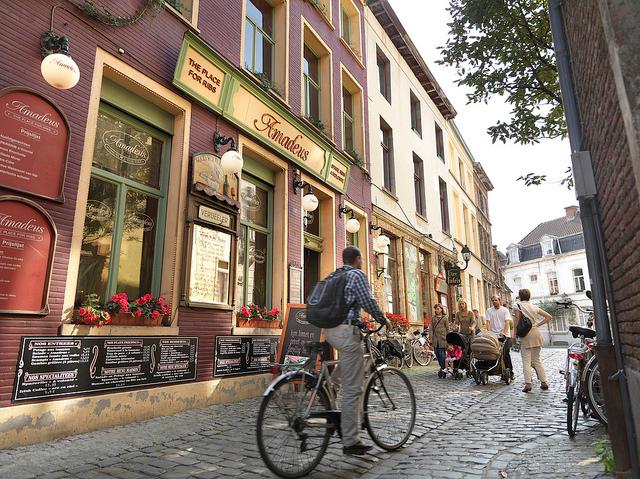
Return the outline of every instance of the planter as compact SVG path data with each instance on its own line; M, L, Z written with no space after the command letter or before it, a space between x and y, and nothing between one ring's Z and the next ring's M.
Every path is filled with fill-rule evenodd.
M238 317L237 320L237 327L258 328L264 328L277 329L281 328L281 324L280 320L266 320L250 319L242 318Z
M169 315L164 315L159 317L155 319L151 318L137 317L130 313L119 313L112 316L111 319L110 325L127 326L160 326L166 323L165 318Z

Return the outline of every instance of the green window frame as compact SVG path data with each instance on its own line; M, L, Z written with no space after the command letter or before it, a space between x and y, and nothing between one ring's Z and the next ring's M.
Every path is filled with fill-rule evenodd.
M304 44L303 64L304 74L303 72L304 85L305 117L320 121L322 117L321 99L320 74L320 57L308 46ZM315 61L315 70L317 74L315 79L311 66L311 61ZM311 99L311 90L315 90L315 100ZM312 59L307 59L308 56L312 56Z
M139 193L158 200L154 242L153 262L151 286L151 291L140 291L141 295L148 292L156 296L160 296L162 265L168 191L169 168L171 151L171 136L123 111L116 108L103 101L100 105L100 111L149 135L161 141L163 145L160 157L160 174L158 178L158 188L153 187L104 169L92 164L91 171L91 178L115 186L116 191L114 209L111 246L106 291L85 291L85 294L94 293L99 294L102 300L122 291L118 291L118 277L120 266L120 256L125 230L127 194L131 192Z
M354 107L354 101L353 94L343 86L342 90L343 106L343 149L346 151L355 150L355 123L353 115ZM348 131L351 135L346 135ZM349 105L345 104L349 101Z
M249 277L249 272L250 264L247 260L249 249L248 244L250 231L264 234L267 238L267 251L265 257L266 264L265 293L265 304L258 304L258 306L266 306L269 310L272 306L273 260L273 225L274 207L273 203L274 195L274 190L273 186L243 171L241 181L246 182L266 192L268 205L267 214L267 226L260 225L244 218L242 214L240 216L239 250L243 252L244 258L243 264L238 264L238 271L242 270L242 286L239 285L236 293L236 300L240 306L253 302L248 300L247 278ZM243 208L242 201L241 202L241 208Z
M273 30L275 26L275 17L273 9L263 1L259 2L266 5L262 8L269 9L269 12L265 12L255 3L251 0L247 0L247 12L250 4L265 16L269 15L269 21L272 32L270 33L265 30L254 21L248 13L245 18L245 57L244 59L245 67L257 74L265 75L270 81L274 82L275 34ZM265 65L265 56L267 52L264 49L268 47L270 49L269 62L269 66ZM259 63L257 56L262 52L262 68L258 68ZM260 48L256 47L261 44Z

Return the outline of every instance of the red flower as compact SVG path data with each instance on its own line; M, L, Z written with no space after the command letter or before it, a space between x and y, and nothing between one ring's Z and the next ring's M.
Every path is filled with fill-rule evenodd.
M137 318L138 317L142 316L142 311L139 309L137 309L134 314Z
M158 298L158 303L159 301L161 303L165 301L165 298L161 296Z
M87 313L86 312L85 308L81 307L78 312L79 312L80 315L83 316Z
M153 319L156 319L160 317L160 313L156 310L154 310L151 315Z

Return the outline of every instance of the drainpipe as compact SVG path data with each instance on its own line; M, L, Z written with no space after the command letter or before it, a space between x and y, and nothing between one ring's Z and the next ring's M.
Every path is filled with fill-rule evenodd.
M624 373L624 366L621 348L615 348L612 339L612 331L617 345L621 344L616 316L615 306L603 239L601 223L598 212L597 193L589 151L582 151L583 144L582 127L573 84L573 77L566 39L566 34L560 0L549 0L549 14L560 84L572 155L572 163L576 194L580 206L595 317L597 340L596 352L599 363L600 372L604 387L605 405L607 412L609 437L612 445L616 466L620 473L632 477L640 477L635 436L635 428L632 415L628 387ZM612 320L610 324L607 311L607 296Z

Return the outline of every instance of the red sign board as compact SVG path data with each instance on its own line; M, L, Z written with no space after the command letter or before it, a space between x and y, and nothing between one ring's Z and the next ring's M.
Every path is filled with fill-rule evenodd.
M0 186L33 195L62 202L64 181L69 145L69 125L62 111L50 100L30 89L13 87L0 90Z
M21 314L48 314L47 301L51 270L56 240L56 229L49 215L38 205L28 200L13 196L0 196L0 313Z

